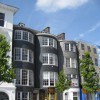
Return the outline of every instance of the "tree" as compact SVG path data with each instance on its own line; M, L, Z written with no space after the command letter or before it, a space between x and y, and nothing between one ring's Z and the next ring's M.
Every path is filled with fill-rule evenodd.
M13 64L9 64L9 58L11 58L7 55L10 50L10 45L5 36L1 34L0 35L0 83L1 81L4 82L11 82L12 80L13 78L14 80L15 75L14 68Z
M63 70L61 71L60 72L58 76L58 80L56 84L57 91L60 93L67 89L69 89L70 85L71 85L71 81L67 79L67 78Z
M99 78L96 71L92 60L90 56L90 53L89 52L85 52L84 57L84 59L80 60L80 71L81 79L83 79L83 81L81 83L83 91L84 89L87 95L87 100L92 100L92 95L90 94L96 93L96 92L98 88ZM91 97L91 99L89 99L89 94Z

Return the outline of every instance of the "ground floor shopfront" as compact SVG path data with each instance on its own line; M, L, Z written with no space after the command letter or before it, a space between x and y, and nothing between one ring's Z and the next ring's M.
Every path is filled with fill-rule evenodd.
M33 94L33 100L58 100L58 96L56 90L55 92L55 88L44 88L46 89L35 90Z
M78 88L71 88L69 89L64 91L63 94L63 100L81 100L80 97L80 89Z

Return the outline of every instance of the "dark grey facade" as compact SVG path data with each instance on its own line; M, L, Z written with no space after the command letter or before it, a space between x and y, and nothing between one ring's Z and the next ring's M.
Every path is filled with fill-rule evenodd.
M35 100L43 100L48 97L48 87L53 87L51 88L55 89L55 84L57 80L58 70L58 49L57 44L58 46L58 41L56 37L53 35L48 33L47 27L45 33L45 28L43 32L40 32L35 30L29 29L24 26L25 25L21 23L18 25L14 25L13 38L13 49L12 51L13 59L12 59L16 67L16 100L18 100L18 98L23 98L24 95L26 95L29 97L26 99ZM54 93L53 95L55 95Z
M59 97L60 99L61 100L61 99L64 100L68 99L73 100L74 96L73 98L73 95L75 92L77 96L76 95L77 100L80 100L80 94L79 96L80 88L79 90L80 84L79 69L79 62L78 64L79 60L79 56L77 47L77 43L74 41L69 40L65 40L65 34L63 33L61 34L58 36L57 35L58 41L58 47L59 63L59 70L62 70L63 69L68 79L71 80L71 85L70 89L66 90L61 94L63 95Z
M34 41L35 31L29 29L18 25L19 26L15 25L17 26L14 26L13 37L13 39L12 56L13 54L12 58L13 57L12 59L16 67L16 88L17 86L16 91L16 100L19 100L17 99L25 96L23 95L27 95L28 97L27 99L33 98L34 82L34 72L35 68L34 57L34 48L35 50ZM30 37L29 35L30 33Z

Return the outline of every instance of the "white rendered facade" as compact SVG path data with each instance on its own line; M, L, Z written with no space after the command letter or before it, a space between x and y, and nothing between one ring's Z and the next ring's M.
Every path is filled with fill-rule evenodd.
M3 22L3 25L0 24L0 34L4 34L7 38L10 44L11 50L8 54L10 57L9 65L11 63L12 59L12 38L13 34L12 36L13 30L13 16L16 12L17 10L18 9L4 4L0 3L0 13L1 17L0 17L1 19L3 14L3 20L2 18ZM14 84L12 83L1 82L0 85L0 100L5 100L3 99L8 100L15 100L15 90L16 88Z

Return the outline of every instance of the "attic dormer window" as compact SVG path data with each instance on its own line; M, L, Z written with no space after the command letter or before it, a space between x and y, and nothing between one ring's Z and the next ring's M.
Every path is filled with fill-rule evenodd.
M2 26L3 28L4 24L4 20L5 14L4 13L0 13L0 26Z

